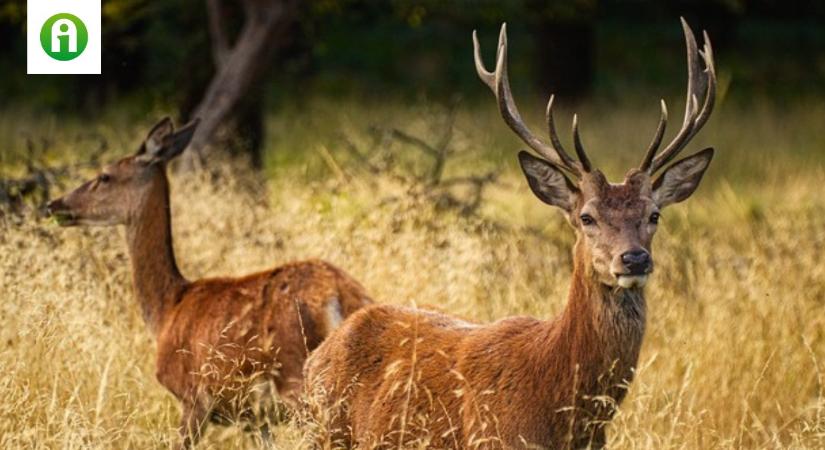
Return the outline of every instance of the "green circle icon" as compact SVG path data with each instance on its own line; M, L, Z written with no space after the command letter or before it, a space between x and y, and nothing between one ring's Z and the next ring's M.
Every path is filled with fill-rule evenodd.
M60 13L52 16L45 22L41 29L40 36L41 45L46 54L52 58L61 61L66 61L74 59L80 55L85 49L88 43L88 32L84 23L77 17L68 13Z

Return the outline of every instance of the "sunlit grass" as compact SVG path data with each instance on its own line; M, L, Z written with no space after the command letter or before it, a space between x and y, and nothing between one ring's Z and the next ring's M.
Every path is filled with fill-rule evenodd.
M689 201L666 210L655 244L656 272L648 292L648 326L638 375L608 434L612 448L822 448L825 444L825 201L822 195L825 155L824 109L812 100L810 104L737 106L724 103L689 151L713 144L718 153L701 188ZM366 149L369 125L394 126L435 142L442 131L446 109L393 103L363 106L355 102L314 101L269 120L268 182L242 170L233 172L222 165L218 179L173 177L173 225L179 262L187 277L247 273L296 259L324 258L349 271L381 302L427 305L482 322L520 313L549 318L562 309L570 274L572 233L559 213L533 198L515 166L516 141L497 117L491 101L459 106L452 146L459 154L447 162L447 175L479 174L501 166L502 179L488 190L476 217L439 209L390 176L366 174L342 148L344 138ZM131 291L129 266L121 229L61 229L32 217L19 222L0 218L0 224L0 448L166 448L176 443L177 401L154 380L154 341L142 321ZM0 114L3 173L19 173L24 131L51 142L44 160L53 164L85 158L95 141L79 135L96 132L107 138L109 160L131 151L155 117L135 121L114 113L91 125L10 112ZM640 158L656 124L656 101L625 105L582 105L583 137L593 159L615 180ZM235 428L213 428L200 448L249 448L258 442ZM423 170L428 162L415 148L394 143L391 148L403 170ZM283 447L306 446L304 430L286 425L273 433ZM522 101L525 113L539 130L539 101Z

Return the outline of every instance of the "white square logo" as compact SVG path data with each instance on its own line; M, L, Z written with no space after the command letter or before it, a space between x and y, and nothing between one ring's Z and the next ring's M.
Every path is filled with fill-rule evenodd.
M101 74L101 0L27 0L27 74Z

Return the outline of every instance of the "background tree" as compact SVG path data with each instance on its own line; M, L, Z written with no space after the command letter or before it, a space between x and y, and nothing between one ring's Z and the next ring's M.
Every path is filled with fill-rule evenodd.
M287 32L291 24L296 18L297 0L244 0L240 2L243 13L243 24L233 44L226 21L227 9L222 0L206 0L209 21L208 26L212 44L212 53L215 72L201 100L189 115L200 119L201 123L185 155L184 167L193 168L202 164L217 130L234 110L243 110L247 113L239 116L242 122L258 130L253 135L260 136L261 120L260 116L261 110L260 95L249 96L249 91L271 62L273 55L289 37ZM260 164L258 149L260 142L252 142L253 163ZM243 102L244 97L251 100Z
M448 99L459 93L468 101L487 94L472 69L469 34L477 28L484 48L493 48L500 22L511 23L512 72L516 91L536 91L542 99L551 91L563 96L580 98L595 91L600 98L625 97L628 88L657 86L677 92L682 89L681 56L670 51L682 37L672 25L681 14L697 29L707 28L724 67L721 74L736 84L735 92L775 96L810 95L810 89L823 89L825 34L821 25L825 15L825 2L810 0L787 2L776 0L678 0L671 2L648 0L467 1L419 0L317 0L107 0L103 2L103 74L92 76L52 75L28 76L25 72L25 0L0 1L0 38L4 44L0 57L0 96L6 104L57 113L70 112L90 120L113 109L133 120L151 120L146 116L176 110L183 121L197 115L204 120L187 160L190 168L212 151L249 155L252 162L260 166L265 116L281 114L281 106L293 107L313 98L398 96L406 101Z

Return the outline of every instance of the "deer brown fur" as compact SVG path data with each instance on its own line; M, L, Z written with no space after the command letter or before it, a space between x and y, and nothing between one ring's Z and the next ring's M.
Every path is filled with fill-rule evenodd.
M266 398L277 392L286 403L294 403L302 382L302 367L307 356L343 319L371 301L361 285L337 267L323 261L295 262L262 272L238 278L211 278L188 282L181 274L175 261L170 218L169 184L166 174L166 163L182 151L191 137L195 123L174 133L170 120L165 119L154 128L137 155L127 157L104 168L100 175L65 196L50 203L49 209L62 225L124 224L132 267L134 291L146 322L157 338L156 379L180 400L182 407L181 434L183 448L195 443L207 421L224 423L230 420L250 418L267 406Z
M653 173L685 146L711 112L714 77L709 41L705 42L705 70L696 70L694 37L685 23L690 68L689 103L683 128L667 149L656 157L661 131L640 167L629 171L622 183L610 184L601 172L592 168L574 126L577 162L563 151L553 128L552 99L547 112L552 144L537 140L521 121L506 82L506 32L502 26L496 73L486 72L476 49L478 73L495 93L505 122L545 160L522 151L518 157L531 189L544 202L562 209L577 235L573 251L573 272L565 310L552 321L517 316L481 326L443 314L388 305L372 305L352 315L308 358L305 368L309 409L321 425L318 444L384 448L409 446L435 448L602 448L605 444L605 427L626 394L637 364L645 329L646 305L643 288L652 269L651 244L661 209L693 194L714 153L710 148L674 163L654 180ZM705 102L700 111L696 99L704 94Z

